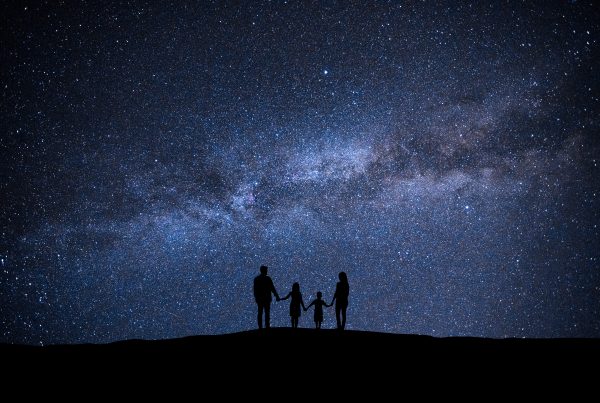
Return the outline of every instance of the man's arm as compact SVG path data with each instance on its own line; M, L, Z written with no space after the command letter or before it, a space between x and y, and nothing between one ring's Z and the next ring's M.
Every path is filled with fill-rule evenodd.
M280 298L274 286L272 279L268 279L270 280L270 285L271 291L275 296L278 302L280 299Z

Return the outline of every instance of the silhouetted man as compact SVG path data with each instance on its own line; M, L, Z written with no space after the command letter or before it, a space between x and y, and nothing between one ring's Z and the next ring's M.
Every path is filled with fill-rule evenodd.
M265 313L265 328L270 328L270 307L272 299L271 294L275 295L277 301L281 300L275 289L271 278L267 275L268 267L263 265L260 269L261 274L254 279L254 295L258 308L258 313L257 317L259 329L263 329L262 322L263 309Z

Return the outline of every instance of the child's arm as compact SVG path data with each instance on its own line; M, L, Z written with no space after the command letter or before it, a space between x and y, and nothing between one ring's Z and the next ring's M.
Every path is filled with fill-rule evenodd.
M303 309L306 311L313 305L314 305L315 301L312 302L308 305L309 306Z

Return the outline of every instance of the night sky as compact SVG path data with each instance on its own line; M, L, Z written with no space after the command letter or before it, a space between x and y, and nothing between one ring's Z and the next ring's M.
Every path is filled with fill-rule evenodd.
M339 270L347 271L350 285L349 329L448 336L523 337L600 337L600 7L590 1L494 2L317 2L152 2L25 2L2 3L1 53L0 226L0 342L41 344L110 341L129 338L160 338L242 331L257 327L251 281L265 263L281 296L298 280L307 303L320 291L331 301ZM289 326L289 300L272 305L273 326ZM323 328L334 328L334 311L326 308ZM314 327L311 311L302 315L299 327Z

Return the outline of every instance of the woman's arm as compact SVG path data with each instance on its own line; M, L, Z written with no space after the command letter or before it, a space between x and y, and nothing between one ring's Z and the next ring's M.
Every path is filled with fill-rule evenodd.
M340 286L340 283L337 283L336 285L336 289L332 300L330 305L334 305L333 304L336 299L337 298Z
M280 299L280 300L284 300L288 299L291 295L293 293L289 292L291 293L288 293L288 295Z

